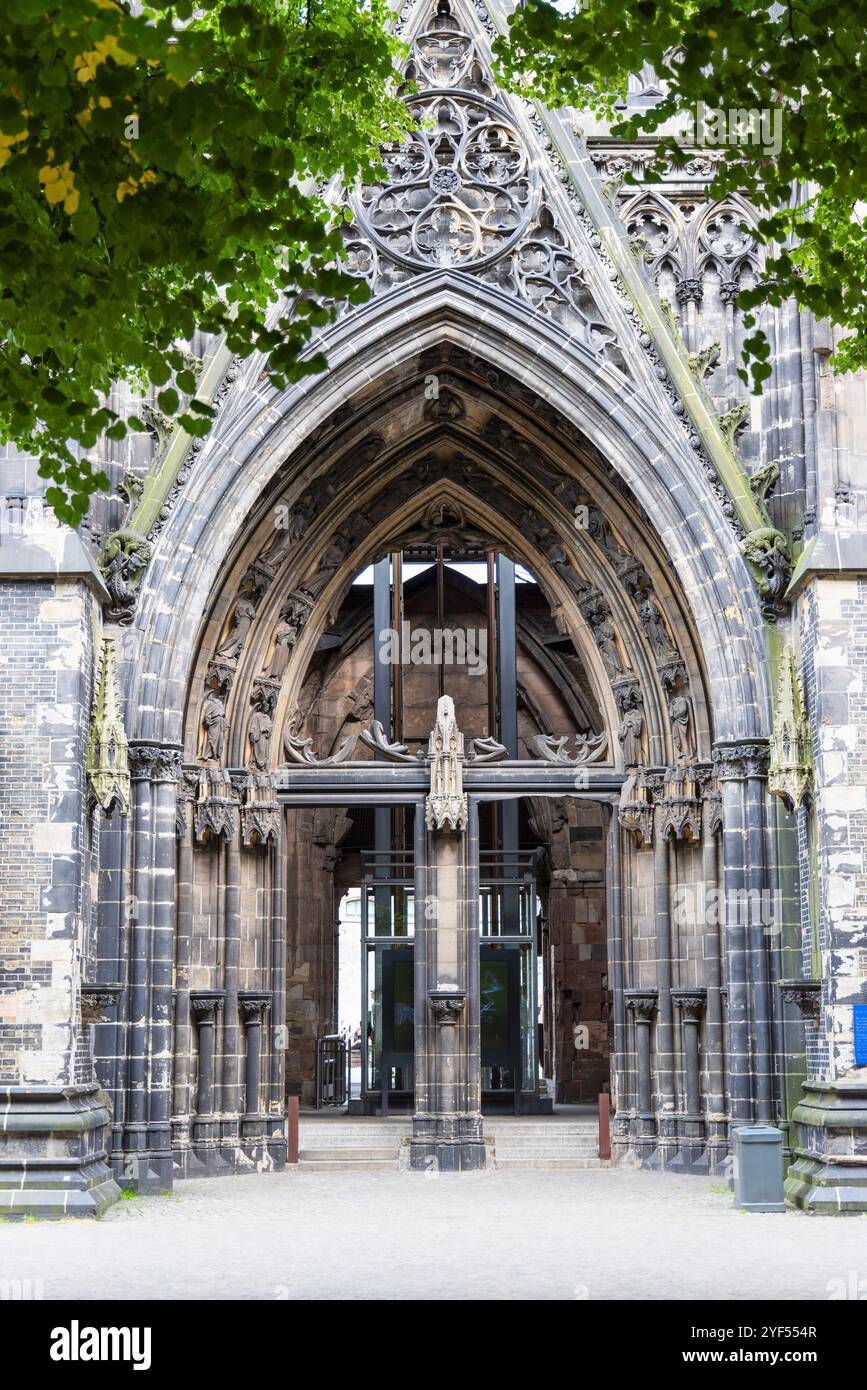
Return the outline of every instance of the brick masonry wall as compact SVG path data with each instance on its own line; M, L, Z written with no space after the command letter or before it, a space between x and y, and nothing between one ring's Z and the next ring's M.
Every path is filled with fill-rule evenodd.
M818 870L818 944L823 980L822 1030L811 1051L810 1064L833 1079L847 1074L854 1065L852 1004L867 1002L867 872L864 860L867 818L867 580L863 578L823 578L813 582L800 601L801 658L806 699L811 721L815 769L815 853Z
M85 1079L86 1055L78 1046L78 999L85 906L85 753L91 703L95 613L90 591L78 581L8 581L0 583L0 966L0 1081L10 1084L69 1084Z

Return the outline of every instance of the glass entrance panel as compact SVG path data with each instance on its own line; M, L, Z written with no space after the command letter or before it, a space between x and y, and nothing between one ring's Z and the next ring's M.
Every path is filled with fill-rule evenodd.
M383 1068L388 1071L388 1093L413 1091L414 1033L414 976L412 947L408 944L394 947L368 943L366 951L366 1032L365 1091L380 1094L383 1086Z
M482 1091L490 1093L536 1090L538 1036L537 1035L536 854L531 851L482 851L480 858L480 975Z
M361 888L362 990L364 1023L363 1034L363 1097L381 1097L384 1081L390 1094L411 1095L414 1088L414 1016L413 971L414 902L411 852L393 851L387 854L370 853L365 856L365 875Z

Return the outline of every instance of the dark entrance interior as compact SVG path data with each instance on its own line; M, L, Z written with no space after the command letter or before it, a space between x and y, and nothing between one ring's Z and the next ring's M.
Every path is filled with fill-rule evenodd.
M304 728L323 752L333 752L375 718L386 740L414 753L425 747L440 695L453 695L465 736L483 750L496 741L515 759L539 760L539 741L554 743L562 731L595 738L605 728L578 650L559 630L546 597L530 571L464 533L450 546L413 541L358 575L312 659L302 701ZM610 1006L605 942L605 830L609 808L577 797L511 796L479 803L479 924L483 1109L545 1113L555 1102L594 1101L608 1081ZM414 807L375 805L289 812L289 878L298 888L298 945L319 926L319 945L300 950L296 980L289 978L289 1084L311 1104L316 1038L345 1032L349 1108L372 1114L413 1105L412 962L416 912L413 857ZM379 761L377 750L359 742L351 756ZM330 881L323 895L316 890L317 867ZM292 838L300 853L293 879ZM389 768L383 760L383 794L388 788ZM325 902L323 912L313 908L312 896Z

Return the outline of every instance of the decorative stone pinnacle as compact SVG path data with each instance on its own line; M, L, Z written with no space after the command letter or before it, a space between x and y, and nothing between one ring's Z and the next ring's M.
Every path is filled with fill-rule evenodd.
M467 798L463 790L464 739L457 726L453 699L445 694L438 700L436 725L430 735L428 754L431 760L431 775L430 792L426 800L426 823L428 830L461 832L466 829L468 814Z
M813 762L810 728L802 692L794 649L788 644L781 653L778 682L769 752L768 790L782 799L791 812L796 811L803 802L811 782Z
M86 769L96 800L108 815L116 804L122 815L128 815L130 803L129 746L120 711L114 638L103 637L93 714L86 754Z

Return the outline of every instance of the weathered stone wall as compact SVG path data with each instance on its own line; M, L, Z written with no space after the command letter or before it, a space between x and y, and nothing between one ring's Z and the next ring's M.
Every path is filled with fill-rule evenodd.
M810 1056L812 1074L833 1078L847 1074L855 1064L851 1005L867 1002L867 869L864 862L867 822L867 578L817 578L800 602L800 634L807 706L811 719L815 781L814 813L811 818L813 862L805 867L818 873L815 901L815 940L809 944L810 963L818 963L823 983L823 1026Z
M553 821L550 853L551 867L547 898L553 1007L554 1069L558 1103L591 1102L609 1085L611 1016L608 966L605 879L605 846L602 808L594 803L566 801Z
M11 1083L51 1085L93 1079L82 1059L75 1065L79 1038L79 989L89 888L89 863L84 762L90 711L96 605L87 587L81 582L5 581L0 584L0 741L2 748L0 847L0 1068L0 1080Z

